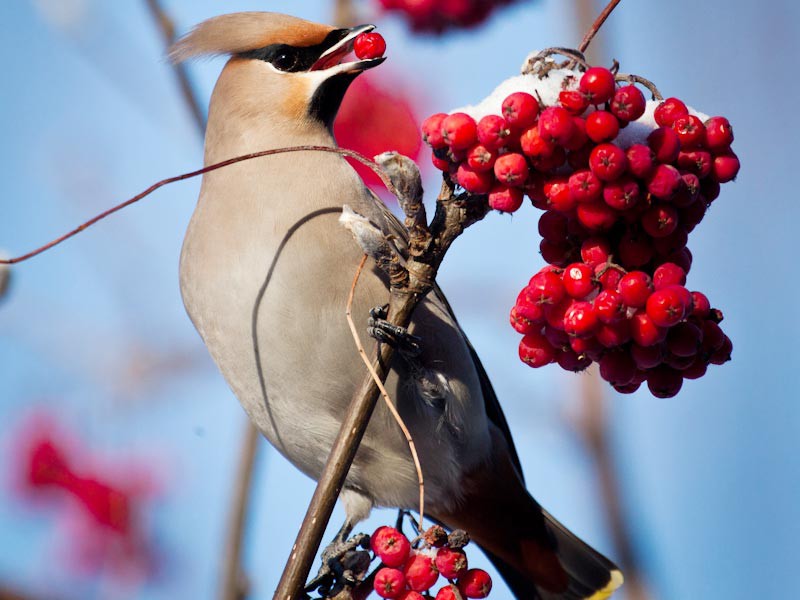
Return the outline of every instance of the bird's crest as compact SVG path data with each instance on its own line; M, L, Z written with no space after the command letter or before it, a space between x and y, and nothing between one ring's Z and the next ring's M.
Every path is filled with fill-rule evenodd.
M287 15L269 12L240 12L213 17L199 24L174 44L170 50L170 57L173 62L177 63L197 57L236 54L264 47L273 44L284 44L301 47L314 45L322 42L333 27L315 23Z

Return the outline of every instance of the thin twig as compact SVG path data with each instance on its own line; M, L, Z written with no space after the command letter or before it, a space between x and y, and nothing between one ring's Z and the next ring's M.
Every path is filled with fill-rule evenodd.
M616 81L627 81L633 83L638 83L646 87L651 93L653 100L661 101L663 100L663 96L653 82L639 75L627 74L618 74L614 77Z
M580 52L584 53L599 30L616 7L622 0L611 0L609 3L597 18L585 35L578 48Z
M155 183L139 194L95 216L72 230L34 250L20 256L8 259L0 259L0 264L15 264L32 258L60 244L98 222L126 207L137 202L163 186L188 179L229 166L233 164L262 157L285 153L304 151L314 151L334 153L355 159L373 170L393 194L397 191L391 181L375 162L355 151L332 147L324 146L305 145L300 146L281 148L261 151L235 157L209 165L197 170L164 179Z
M183 98L202 137L205 134L206 118L197 95L189 77L186 64L172 62L172 69L177 81ZM175 27L173 21L162 7L160 0L145 0L149 9L159 28L165 45L168 49L176 40Z
M356 285L368 257L366 253L359 264L350 289L346 307L345 315L360 357L365 364L377 386L389 410L402 431L407 441L417 474L419 489L419 504L420 528L424 520L424 482L422 468L414 441L405 423L388 393L383 383L374 369L365 351L356 327L352 317L352 307Z

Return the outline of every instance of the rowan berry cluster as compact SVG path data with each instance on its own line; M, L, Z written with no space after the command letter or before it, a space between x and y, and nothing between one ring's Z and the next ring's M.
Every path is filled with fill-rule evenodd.
M560 70L541 77L560 77L557 91L549 87L550 104L524 90L505 95L498 114L485 114L477 120L465 112L432 115L422 125L423 138L434 150L433 163L467 191L486 196L490 208L507 213L518 210L526 194L534 206L546 212L539 218L540 252L549 265L538 272L521 292L511 313L511 325L524 336L519 347L520 358L534 368L555 362L565 369L579 371L598 361L602 377L622 393L633 393L645 380L654 396L672 397L680 390L683 380L701 377L709 364L721 364L730 359L732 343L719 327L722 312L711 309L707 296L684 287L693 257L687 246L688 234L698 225L720 192L720 185L735 179L740 163L730 147L734 137L729 121L723 117L703 118L676 98L650 103L633 83L620 84L612 70L593 66L583 72Z
M467 28L475 26L485 21L496 8L513 2L513 0L379 0L379 4L384 10L401 14L406 18L414 31L430 33L441 33L450 29Z
M419 548L413 548L408 538L397 529L385 526L377 529L371 537L370 546L384 566L377 571L374 580L374 590L382 598L405 600L423 600L431 597L431 591L442 575L449 582L441 588L435 594L435 600L461 600L487 597L491 591L492 581L488 573L480 569L469 569L467 557L463 549L470 539L464 532L456 531L449 535L439 526L430 527L421 537Z

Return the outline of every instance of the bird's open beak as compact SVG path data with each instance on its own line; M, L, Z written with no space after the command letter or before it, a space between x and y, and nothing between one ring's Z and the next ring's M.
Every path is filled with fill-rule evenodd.
M345 37L323 53L315 63L310 67L309 71L321 71L336 67L338 72L357 72L372 68L384 62L386 57L382 57L371 59L360 60L349 62L342 62L343 59L353 51L353 46L355 38L362 33L372 31L376 27L373 25L361 25L351 29Z

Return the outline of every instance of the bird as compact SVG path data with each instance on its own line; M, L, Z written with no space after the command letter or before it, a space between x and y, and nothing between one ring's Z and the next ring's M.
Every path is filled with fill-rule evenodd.
M197 204L188 225L180 256L180 288L185 308L214 361L253 423L278 451L307 476L318 479L351 398L365 375L344 316L347 297L362 251L338 221L344 204L393 236L402 248L404 229L339 154L308 151L275 155L231 165L204 175ZM408 331L422 340L415 362L396 356L385 384L414 438L424 472L426 504L432 517L446 527L464 529L489 557L518 599L604 599L622 583L622 574L612 562L579 539L540 506L527 490L509 429L485 370L438 287L417 306ZM349 60L356 36L374 30L372 24L343 29L272 12L246 12L216 16L199 24L174 44L170 55L175 62L209 56L228 56L210 98L204 156L205 165L253 152L299 145L336 146L331 126L349 85L360 74L379 65L385 58ZM373 506L413 509L418 499L418 480L406 440L386 407L378 403L341 492L348 530L368 516ZM388 300L387 280L373 264L362 274L353 303L353 315L365 315Z

